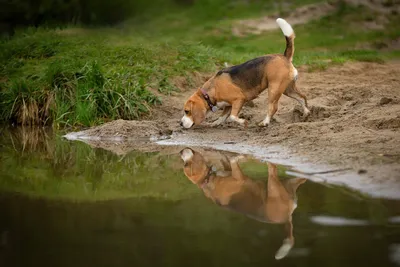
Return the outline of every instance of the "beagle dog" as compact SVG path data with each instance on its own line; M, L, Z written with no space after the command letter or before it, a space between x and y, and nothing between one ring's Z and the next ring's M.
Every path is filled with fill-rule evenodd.
M187 129L200 124L205 120L206 115L209 111L216 112L219 108L223 109L222 115L212 124L214 126L219 125L227 120L236 122L247 127L247 121L237 116L245 103L258 97L264 90L268 88L268 108L266 118L257 125L262 126L268 126L271 120L278 108L278 102L282 94L292 98L299 102L303 108L304 117L308 116L310 112L308 108L306 96L296 87L296 81L298 77L298 72L292 63L294 52L294 44L295 34L290 24L283 19L279 18L276 21L283 33L286 39L286 48L283 54L269 54L248 61L242 64L233 66L220 70L212 77L187 100L184 105L184 115L180 121L180 125Z
M282 182L279 179L277 165L268 162L268 173L267 182L253 179L244 175L242 172L238 162L244 156L233 157L228 161L227 156L221 159L224 170L217 170L206 161L202 154L189 148L184 148L180 153L181 158L184 162L184 172L187 178L200 188L206 197L210 199L216 204L242 214L259 221L266 223L281 224L285 224L286 236L281 247L276 253L275 258L280 259L284 258L289 252L294 244L292 217L293 212L297 206L297 199L296 192L299 186L304 183L307 179L299 178L288 179Z

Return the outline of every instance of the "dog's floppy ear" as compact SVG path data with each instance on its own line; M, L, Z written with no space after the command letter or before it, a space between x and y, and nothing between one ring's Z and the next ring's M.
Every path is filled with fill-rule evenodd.
M201 124L202 121L204 121L205 117L206 110L198 104L197 107L194 102L191 102L191 112L194 124L198 125Z

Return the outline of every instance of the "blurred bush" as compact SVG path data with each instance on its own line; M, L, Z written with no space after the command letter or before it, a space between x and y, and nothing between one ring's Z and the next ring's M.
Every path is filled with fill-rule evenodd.
M68 24L101 25L111 25L136 16L145 14L155 16L172 10L176 8L182 8L193 7L196 11L197 15L204 15L207 19L209 16L220 17L222 11L229 14L231 7L237 5L242 6L257 3L270 3L274 1L270 0L150 0L55 0L2 0L0 14L0 34L12 34L15 28L29 26L37 26L41 25L56 26Z
M168 6L181 5L190 5L196 0L154 0L150 1L142 0L114 0L110 1L106 0L6 0L1 4L0 19L0 32L11 32L15 27L28 26L37 26L41 24L75 24L98 25L107 25L117 23L127 18L147 11L157 9Z

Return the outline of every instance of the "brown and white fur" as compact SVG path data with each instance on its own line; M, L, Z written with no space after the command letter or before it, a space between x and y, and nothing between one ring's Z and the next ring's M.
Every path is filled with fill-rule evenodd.
M254 219L265 223L280 224L285 224L286 236L281 247L276 253L275 258L280 259L286 256L294 244L292 214L297 206L297 201L296 192L298 187L306 181L306 179L300 178L289 179L282 182L279 179L277 165L268 162L268 175L267 182L258 180L254 180L243 174L238 162L242 157L233 157L229 160L221 154L221 160L224 170L213 169L209 160L208 162L202 154L189 148L185 148L180 153L181 158L184 162L184 172L187 178L200 188L206 197L210 199L215 203L221 206L245 215Z
M207 112L209 112L210 108L204 96L204 92L208 95L212 104L213 105L223 109L221 117L216 120L212 125L218 125L224 122L228 119L242 125L247 126L247 121L238 117L240 111L245 103L258 97L264 90L268 88L268 106L266 118L257 125L262 126L268 126L272 119L278 108L278 102L282 94L284 94L298 101L303 108L304 115L308 116L310 112L308 108L306 96L299 91L295 84L298 76L298 72L292 63L294 52L294 44L295 34L291 26L283 19L279 18L276 20L286 39L286 48L284 54L270 54L250 60L242 64L229 67L221 70L212 77L187 100L184 105L184 115L181 120L180 124L185 128L190 128L194 125L199 125L205 120Z

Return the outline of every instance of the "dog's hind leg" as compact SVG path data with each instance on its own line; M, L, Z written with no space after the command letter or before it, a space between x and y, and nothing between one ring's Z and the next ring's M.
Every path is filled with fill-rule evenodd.
M266 117L263 121L258 124L260 126L267 126L269 125L271 120L278 109L278 103L283 91L284 90L280 90L283 85L278 83L274 83L276 84L270 84L269 88L268 89L268 112Z
M300 104L303 108L303 112L305 117L308 117L310 113L310 111L308 108L307 99L305 95L298 89L295 82L292 82L285 91L284 94L289 97L296 100L296 101L300 103Z

